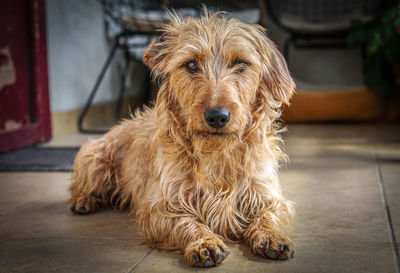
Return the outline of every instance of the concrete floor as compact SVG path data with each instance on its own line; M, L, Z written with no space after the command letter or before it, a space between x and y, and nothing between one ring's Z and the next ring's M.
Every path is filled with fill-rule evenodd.
M296 237L296 257L289 261L270 261L255 256L242 244L229 245L232 253L221 266L204 270L187 267L181 254L152 250L141 243L141 237L136 225L129 220L126 212L103 210L89 216L74 216L65 205L68 195L67 189L70 182L70 173L0 173L0 272L190 272L194 271L225 272L399 272L398 257L396 253L400 237L400 125L355 125L332 124L328 125L289 125L286 136L286 149L291 161L289 165L281 169L281 179L285 195L296 203L296 214L294 230ZM74 135L53 140L46 145L56 146L79 145L88 139L87 135ZM390 210L391 224L387 217Z

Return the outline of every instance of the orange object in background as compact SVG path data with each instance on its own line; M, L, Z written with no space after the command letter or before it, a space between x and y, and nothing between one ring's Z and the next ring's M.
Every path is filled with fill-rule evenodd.
M364 88L342 91L319 92L298 90L291 100L291 107L284 107L282 119L289 122L336 121L361 121L384 120L392 121L400 119L400 99L398 96L388 101L384 101L377 96L374 91Z

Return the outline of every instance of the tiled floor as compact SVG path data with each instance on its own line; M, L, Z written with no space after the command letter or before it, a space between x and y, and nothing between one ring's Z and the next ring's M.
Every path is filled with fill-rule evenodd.
M394 239L400 240L400 125L345 125L332 124L328 125L288 125L286 150L291 160L290 164L281 170L281 179L285 195L296 203L295 233L297 237L296 257L289 261L270 261L254 256L245 245L239 244L230 246L232 253L222 265L207 270L190 268L185 264L181 254L152 250L141 243L141 236L125 212L106 210L87 216L76 216L71 214L65 204L68 197L69 173L0 173L0 272L187 272L196 271L219 272L395 272L399 272L394 249ZM45 145L60 146L76 146L87 140L88 136L77 135L56 139ZM391 227L386 216L390 209Z

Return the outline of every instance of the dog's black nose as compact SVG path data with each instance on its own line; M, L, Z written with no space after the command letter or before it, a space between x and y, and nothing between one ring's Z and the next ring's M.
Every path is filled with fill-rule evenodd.
M228 109L224 108L208 108L204 113L204 117L207 124L212 127L216 129L222 128L223 127L229 122L230 118L230 113Z

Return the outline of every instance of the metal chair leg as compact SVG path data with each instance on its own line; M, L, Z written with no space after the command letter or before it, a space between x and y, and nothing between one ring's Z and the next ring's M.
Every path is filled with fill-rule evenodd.
M124 55L125 53L124 60L124 67L121 76L120 88L117 102L115 116L117 121L118 120L121 118L121 110L123 102L125 89L126 89L126 77L129 70L131 58L131 56L128 49L126 47L125 50Z
M287 63L288 65L289 63L289 59L290 55L289 57L290 46L292 42L293 37L292 36L291 34L286 40L284 44L284 56Z
M114 40L113 43L112 48L104 64L92 90L87 100L84 108L78 119L78 128L79 132L84 133L93 134L104 133L108 131L103 130L99 130L87 129L83 128L83 122L86 115L92 104L93 100L104 77L105 73L107 70L115 54L116 50L119 45L119 40L121 36L122 35L118 35Z
M146 106L151 106L149 105L149 101L151 90L151 73L149 69L146 73L145 79L143 82L139 92L136 97L132 108L133 112L130 113L133 114L136 109L142 109Z
M145 85L146 87L142 93L142 107L146 105L149 106L150 106L150 97L152 92L152 88L154 88L153 84L152 86L151 76L151 72L149 69L146 74L145 81ZM158 88L157 89L158 91Z

